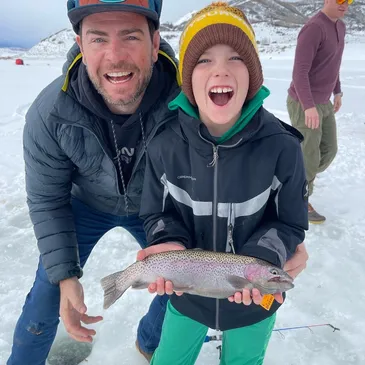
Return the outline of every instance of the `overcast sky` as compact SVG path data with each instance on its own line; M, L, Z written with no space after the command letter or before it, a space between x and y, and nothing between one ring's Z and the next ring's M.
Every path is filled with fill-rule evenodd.
M30 47L52 34L66 27L70 27L66 11L66 0L0 0L0 46L9 46ZM187 13L193 10L198 10L204 6L212 2L212 0L164 0L162 17L162 21L169 21L174 22Z

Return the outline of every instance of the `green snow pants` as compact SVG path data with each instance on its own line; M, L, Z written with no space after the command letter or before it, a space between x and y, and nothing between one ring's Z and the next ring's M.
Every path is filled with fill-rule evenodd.
M209 328L183 315L175 309L169 301L168 303L159 345L155 352L150 364L155 365L192 365L196 362ZM222 353L220 365L262 365L275 322L276 314L274 315L256 324L223 332L222 349Z
M317 104L316 107L319 115L320 125L318 129L311 129L306 126L305 121L305 114L300 103L288 95L287 102L287 110L293 127L297 129L303 136L305 140L301 143L305 167L308 184L309 196L313 194L313 186L315 178L317 174L326 170L330 165L334 159L337 153L337 132L336 123L333 105L331 101L326 104Z

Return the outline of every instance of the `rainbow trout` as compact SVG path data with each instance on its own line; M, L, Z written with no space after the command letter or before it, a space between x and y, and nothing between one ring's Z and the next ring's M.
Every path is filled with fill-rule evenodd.
M129 287L136 289L145 289L159 277L172 281L174 290L195 295L220 299L226 298L245 288L256 288L263 294L273 294L286 291L294 287L293 280L285 271L262 260L251 257L229 253L225 253L192 249L169 251L151 255L140 261L135 262L124 270L112 274L100 280L104 293L104 309L108 308L120 298Z

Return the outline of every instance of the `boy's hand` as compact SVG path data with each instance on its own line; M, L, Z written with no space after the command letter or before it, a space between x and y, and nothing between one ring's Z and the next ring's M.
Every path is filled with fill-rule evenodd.
M158 244L139 251L138 250L137 256L137 260L141 260L145 259L149 255L168 251L177 250L183 250L186 248L181 245L177 243L171 242L166 243ZM156 282L149 285L148 289L151 294L156 293L159 295L164 295L165 293L169 295L173 294L173 285L171 281L166 281L162 278L158 278ZM181 296L184 292L176 292L175 295Z
M242 303L247 306L252 304L252 302L257 305L260 305L262 301L263 297L260 293L259 289L252 289L252 295L249 289L243 289L242 292L237 292L232 296L228 297L229 302L234 302L238 304ZM283 298L281 293L277 294L274 294L274 296L275 300L281 304L282 302L283 304Z

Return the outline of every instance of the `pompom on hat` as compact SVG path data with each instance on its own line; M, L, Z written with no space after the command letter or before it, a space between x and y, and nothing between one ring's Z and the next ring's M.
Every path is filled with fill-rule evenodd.
M196 106L192 88L192 73L201 55L208 49L218 44L223 44L231 46L240 56L248 69L250 79L248 94L246 100L251 100L260 89L263 84L263 75L261 63L259 57L254 30L243 12L238 8L229 6L226 2L215 2L195 14L185 27L180 39L179 50L179 70L182 82L182 90L192 105Z

